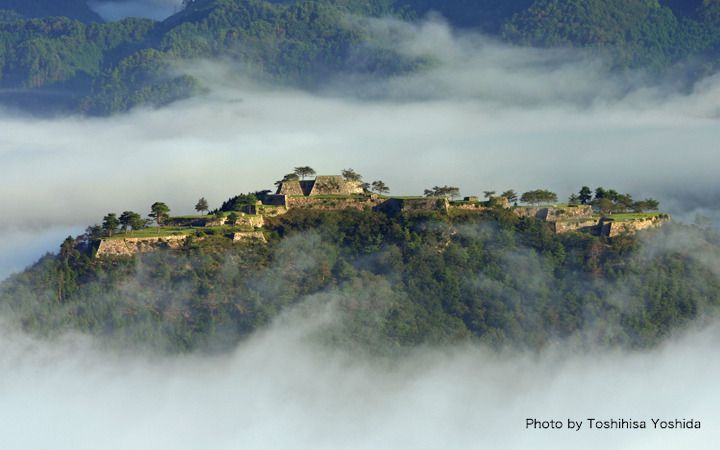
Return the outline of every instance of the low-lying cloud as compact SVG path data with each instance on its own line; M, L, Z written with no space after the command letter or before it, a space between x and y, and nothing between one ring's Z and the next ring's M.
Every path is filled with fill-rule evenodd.
M640 197L655 196L674 214L691 221L697 212L716 217L718 189L716 176L720 77L711 77L699 83L688 94L661 84L644 84L645 74L612 75L600 61L572 51L513 48L475 34L457 34L436 19L417 25L407 25L388 20L369 23L378 43L393 46L409 56L423 56L434 62L426 71L380 80L346 76L316 92L255 83L234 65L207 61L178 66L202 79L211 93L156 110L141 109L110 118L31 118L8 113L0 114L0 191L6 212L0 231L32 226L58 226L80 228L101 221L103 214L131 209L146 214L153 201L165 201L176 214L192 213L196 200L204 195L214 207L233 194L267 188L297 165L311 165L320 173L335 173L350 166L370 180L383 179L395 194L421 194L426 187L445 184L458 185L466 196L488 190L551 188L564 198L582 185L611 187Z
M713 424L720 395L715 387L719 368L714 355L720 329L717 325L685 335L648 353L594 352L579 353L562 345L539 354L495 353L476 346L441 350L423 349L398 361L370 360L318 346L310 339L315 325L290 316L244 342L232 355L167 357L110 353L83 337L70 336L53 343L36 341L5 326L0 329L0 432L4 447L30 449L126 449L130 448L179 449L211 448L216 449L373 449L384 448L407 449L464 448L545 449L570 448L599 449L710 449L720 436ZM646 430L587 430L587 418L646 420ZM582 431L525 429L527 418L565 421L569 418L586 421ZM651 418L700 420L701 430L655 430Z
M129 17L144 17L158 20L162 20L177 12L181 9L182 0L125 0L97 1L93 0L88 2L89 6L104 19L108 21L114 21Z

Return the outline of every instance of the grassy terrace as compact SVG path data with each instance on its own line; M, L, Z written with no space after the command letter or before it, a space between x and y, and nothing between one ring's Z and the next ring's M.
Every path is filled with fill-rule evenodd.
M657 212L655 213L621 213L611 214L604 217L608 219L613 219L616 221L623 221L642 220L654 218L658 217L667 216L666 214Z
M214 227L153 227L131 231L127 233L119 232L108 238L103 239L118 240L128 238L143 238L196 235L196 233L213 234L218 235L228 233L254 231L253 227L233 226L218 226Z
M446 199L446 197L442 196L392 196L390 197L381 197L384 198L388 199L409 200L431 199L439 200L437 199Z
M185 216L173 216L169 219L208 219L214 217L211 215L189 215Z
M549 204L527 205L519 205L515 207L522 209L537 208L572 208L580 206L586 206L584 205L574 205L572 206L566 203L558 203L556 204Z
M119 232L108 238L113 240L117 239L134 238L165 237L169 236L188 235L195 232L195 228L181 227L152 227L144 229L130 231L126 233Z
M360 199L367 198L367 196L363 194L353 194L349 195L339 194L322 194L318 195L307 196L303 195L290 195L289 198L301 198L322 199Z

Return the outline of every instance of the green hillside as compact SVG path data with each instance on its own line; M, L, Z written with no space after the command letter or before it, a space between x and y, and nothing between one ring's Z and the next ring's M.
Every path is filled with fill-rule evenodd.
M28 108L37 107L95 114L110 114L141 105L161 105L203 91L196 79L171 74L171 63L180 59L220 57L241 62L260 78L312 88L322 86L328 77L342 73L368 73L380 77L423 68L423 62L401 59L392 48L379 47L359 21L348 17L391 15L404 20L415 20L434 10L446 16L452 25L480 30L517 45L586 47L608 58L616 69L647 68L658 75L685 64L693 70L679 71L697 78L716 70L720 42L720 1L689 2L645 0L550 0L482 1L390 0L361 1L351 0L278 1L256 0L195 0L184 10L162 22L133 18L115 23L92 23L93 17L82 13L82 2L48 3L3 2L14 11L0 14L0 101ZM68 18L44 17L55 14L67 14ZM24 16L44 16L27 20Z
M520 217L502 208L482 213L444 215L430 212L394 216L372 211L342 210L338 211L296 210L267 221L264 229L270 242L233 243L215 229L198 230L182 247L123 257L94 258L94 230L76 239L67 238L57 255L47 255L32 267L0 284L0 304L5 316L29 331L46 336L73 329L110 339L114 346L134 342L180 352L197 348L226 348L269 322L290 307L301 306L324 312L330 307L336 320L319 329L318 339L377 353L393 353L424 344L439 345L473 340L499 346L539 348L561 339L584 336L599 345L643 347L653 345L702 315L709 314L720 304L720 282L698 252L720 252L720 238L715 232L689 227L668 225L645 236L644 243L656 248L647 253L633 236L611 239L579 233L557 235L545 221ZM697 249L662 248L677 233L693 238L685 241L699 243Z
M27 18L40 18L58 16L63 16L85 22L102 22L102 19L93 11L88 6L85 0L0 0L0 10L8 10L13 11Z

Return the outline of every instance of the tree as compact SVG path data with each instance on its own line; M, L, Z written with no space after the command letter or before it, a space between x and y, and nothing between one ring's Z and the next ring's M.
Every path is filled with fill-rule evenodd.
M282 180L279 180L275 182L275 186L280 187L281 184L285 182L294 181L299 181L300 177L295 173L291 173L285 175Z
M373 181L371 185L373 191L379 194L385 194L389 192L389 188L388 187L383 181L379 180L375 181Z
M112 236L117 229L120 223L115 213L108 213L103 219L102 228L107 234L107 236Z
M234 211L240 211L244 210L248 206L252 206L256 205L259 200L255 193L250 193L244 194L237 195L223 202L219 210L227 212Z
M616 194L612 196L615 198L611 198L615 205L615 210L619 212L624 212L628 210L633 208L635 203L632 198L631 194Z
M151 212L149 215L149 217L153 218L157 225L161 226L162 224L169 216L170 209L165 203L161 202L155 202L151 207Z
M237 221L239 219L239 215L235 212L231 212L227 217L227 220L230 225L234 225Z
M298 176L302 178L304 181L305 177L312 176L316 174L315 170L308 166L300 166L302 167L297 167L294 169L294 173Z
M203 197L201 197L195 206L195 210L200 213L208 211L209 209L207 200Z
M517 194L514 190L510 189L502 193L500 196L505 198L507 199L509 203L516 203L518 199L518 195Z
M86 228L85 232L83 236L84 240L89 241L93 241L98 239L102 237L103 233L103 228L99 225L95 224Z
M657 200L650 198L644 200L635 202L633 203L632 208L635 212L656 211L659 209L659 203Z
M589 204L592 199L592 193L591 189L587 186L582 186L582 188L580 189L578 198L581 204L585 205Z
M602 214L608 214L612 212L613 208L613 203L610 199L605 197L601 197L601 198L597 200L596 205L599 209Z
M496 191L484 191L484 196L486 199L490 199L494 197L496 193Z
M342 173L343 178L348 181L355 182L363 181L362 180L362 175L359 174L352 169L350 168L348 169L343 169L341 173Z
M533 205L542 204L553 203L557 202L557 194L548 190L538 189L536 190L530 191L523 193L520 199L521 202Z
M460 196L460 191L458 187L454 187L445 185L441 187L435 186L431 189L424 190L424 195L430 197L436 196L439 197L446 197L455 198Z
M139 214L132 211L124 211L121 215L119 219L120 224L123 231L127 232L128 228L132 228L134 230L142 229L146 223Z
M576 194L571 194L568 200L568 204L572 206L576 206L580 204L580 199L578 195Z
M72 236L68 236L61 245L60 250L60 255L63 260L66 261L72 256L76 256L79 252L75 250L76 241L74 240Z
M602 198L606 197L607 191L602 187L597 187L595 191L595 199L598 200Z

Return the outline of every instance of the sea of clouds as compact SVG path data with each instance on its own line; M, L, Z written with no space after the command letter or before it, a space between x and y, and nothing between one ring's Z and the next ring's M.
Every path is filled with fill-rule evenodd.
M351 167L370 180L383 179L395 194L418 194L432 185L455 184L467 195L489 190L550 188L565 197L583 185L609 187L641 197L654 196L679 220L691 221L699 212L717 221L720 77L710 77L687 89L648 80L646 73L610 74L603 62L575 52L508 47L482 36L455 32L436 19L416 25L381 20L370 24L378 39L387 41L408 55L430 57L435 64L424 72L379 80L348 76L334 80L318 93L265 84L244 75L241 67L223 61L178 62L178 69L200 77L210 93L155 110L139 109L111 118L66 117L40 118L0 111L0 197L5 212L0 227L0 279L22 268L110 212L133 210L146 214L154 201L166 201L174 214L190 214L198 197L205 196L213 208L234 194L267 188L297 165L309 165L326 175ZM230 355L176 357L110 352L83 336L70 336L53 343L32 339L8 325L0 327L0 447L29 449L222 448L527 448L704 449L720 437L713 423L719 398L715 349L720 332L716 325L688 332L649 352L580 352L561 344L540 354L497 354L481 348L423 349L397 362L368 360L318 346L306 338L308 324L289 315L244 343ZM546 419L623 418L694 418L704 421L701 431L533 431L523 428L527 417Z

